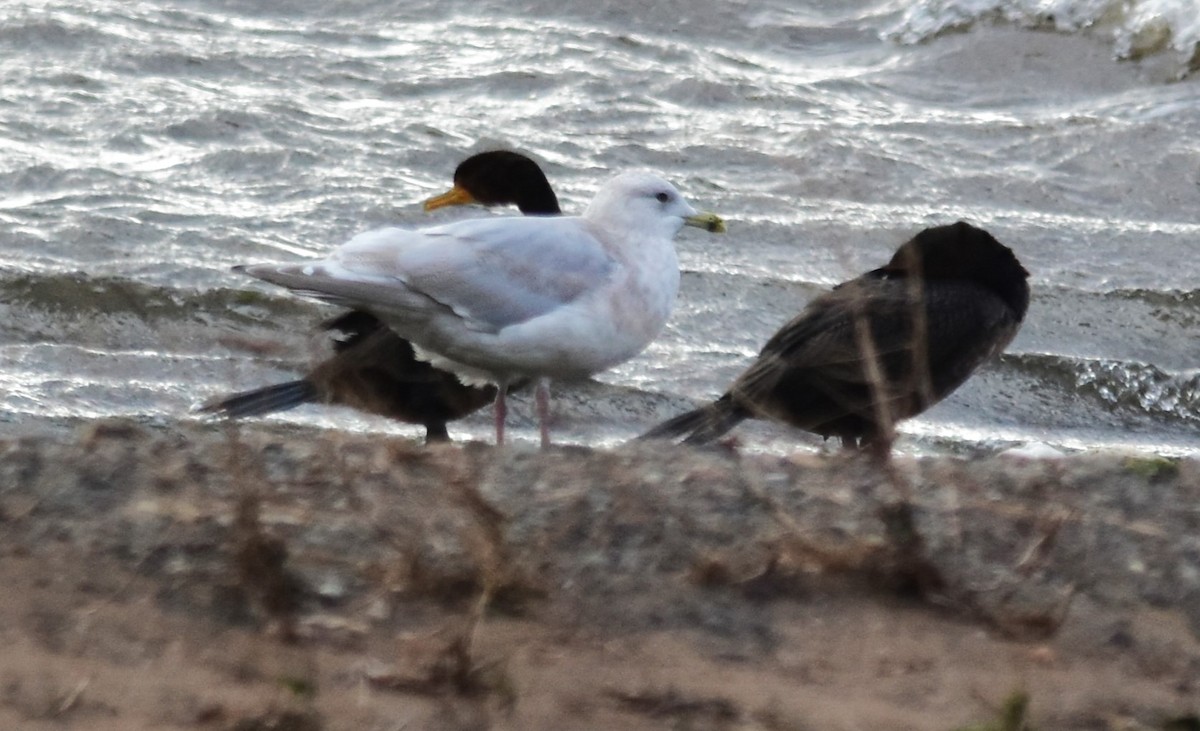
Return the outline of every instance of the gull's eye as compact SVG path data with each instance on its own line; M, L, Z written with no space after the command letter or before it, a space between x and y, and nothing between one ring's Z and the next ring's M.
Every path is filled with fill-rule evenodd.
M658 192L655 197L660 203L667 203L670 198L669 194L665 192Z

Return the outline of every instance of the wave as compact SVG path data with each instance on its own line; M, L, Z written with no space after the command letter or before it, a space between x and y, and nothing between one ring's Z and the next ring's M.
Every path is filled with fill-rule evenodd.
M1176 75L1181 78L1200 69L1200 17L1194 0L917 0L884 35L903 43L919 43L946 33L967 30L977 25L998 22L1015 24L1022 27L1072 33L1081 31L1095 34L1110 40L1117 58L1135 60L1156 56L1169 57Z
M1200 369L1169 371L1148 363L1105 359L1086 359L1048 354L1027 353L1003 355L1003 362L1030 373L1039 379L1058 384L1079 396L1097 401L1108 409L1130 415L1166 419L1184 423L1200 424Z
M39 312L54 316L85 319L126 315L149 321L211 322L215 317L250 324L312 319L316 311L312 304L283 293L279 295L263 293L253 289L218 288L203 290L158 286L114 277L90 276L80 272L50 273L20 273L0 270L0 302L9 307L21 307L26 313Z
M1157 290L1142 288L1117 288L1104 293L1107 296L1123 300L1143 302L1155 309L1158 315L1163 316L1170 312L1188 313L1189 317L1188 321L1190 325L1196 323L1195 312L1200 310L1200 290L1169 289Z

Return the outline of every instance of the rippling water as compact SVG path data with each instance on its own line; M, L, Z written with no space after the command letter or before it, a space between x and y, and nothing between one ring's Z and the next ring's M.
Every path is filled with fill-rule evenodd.
M606 176L629 167L651 167L674 181L697 206L721 212L731 223L725 238L688 230L678 240L686 275L669 331L641 357L586 384L558 390L559 434L587 444L614 442L723 389L769 336L820 290L885 261L896 246L923 226L965 219L986 227L1015 250L1033 274L1034 298L1026 324L1009 353L924 417L904 424L903 449L967 451L1035 440L1072 448L1120 444L1168 453L1195 452L1200 444L1200 263L1200 91L1194 70L1200 25L1193 0L855 1L744 3L710 0L646 4L632 20L628 3L605 0L538 2L286 3L284 8L223 0L152 2L46 0L0 5L0 433L55 429L104 414L172 421L211 394L293 378L323 346L310 328L330 311L230 273L232 263L307 257L378 224L417 225L484 213L459 209L423 214L418 201L445 188L457 161L480 148L517 147L541 159L567 211L580 211ZM343 410L308 407L276 418L326 427L417 432ZM739 431L752 446L780 450L818 440L787 429L757 424ZM488 436L487 414L458 424L458 436ZM517 400L518 437L533 438L531 408Z

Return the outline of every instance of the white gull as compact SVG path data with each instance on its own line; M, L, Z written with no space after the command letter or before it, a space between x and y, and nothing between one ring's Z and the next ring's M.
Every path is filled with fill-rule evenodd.
M685 224L720 233L725 225L715 214L697 212L668 181L647 172L628 172L605 183L581 217L488 217L417 230L387 228L361 233L321 260L291 264L265 264L234 268L313 298L370 311L415 345L434 366L456 373L466 383L492 382L498 385L495 410L497 444L504 443L505 393L510 383L527 378L537 379L536 400L543 446L548 444L549 379L580 379L637 356L660 333L672 310L680 276L673 238Z

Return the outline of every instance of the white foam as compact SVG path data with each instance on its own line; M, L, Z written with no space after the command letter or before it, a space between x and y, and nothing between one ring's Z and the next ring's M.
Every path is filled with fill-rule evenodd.
M1000 456L1019 459L1038 460L1058 459L1066 456L1065 452L1043 442L1033 441L1024 443L1019 446L1011 447L1000 452Z
M1161 51L1169 47L1179 55L1181 61L1194 69L1200 61L1200 4L1194 0L1140 0L1133 4L1125 20L1116 34L1116 50L1121 57L1135 57Z
M1200 67L1200 3L1196 0L917 0L884 35L903 43L919 43L948 31L968 29L976 24L1000 21L1030 28L1052 29L1061 32L1091 31L1110 40L1116 56L1123 59L1135 59L1165 53L1174 55L1180 77Z

